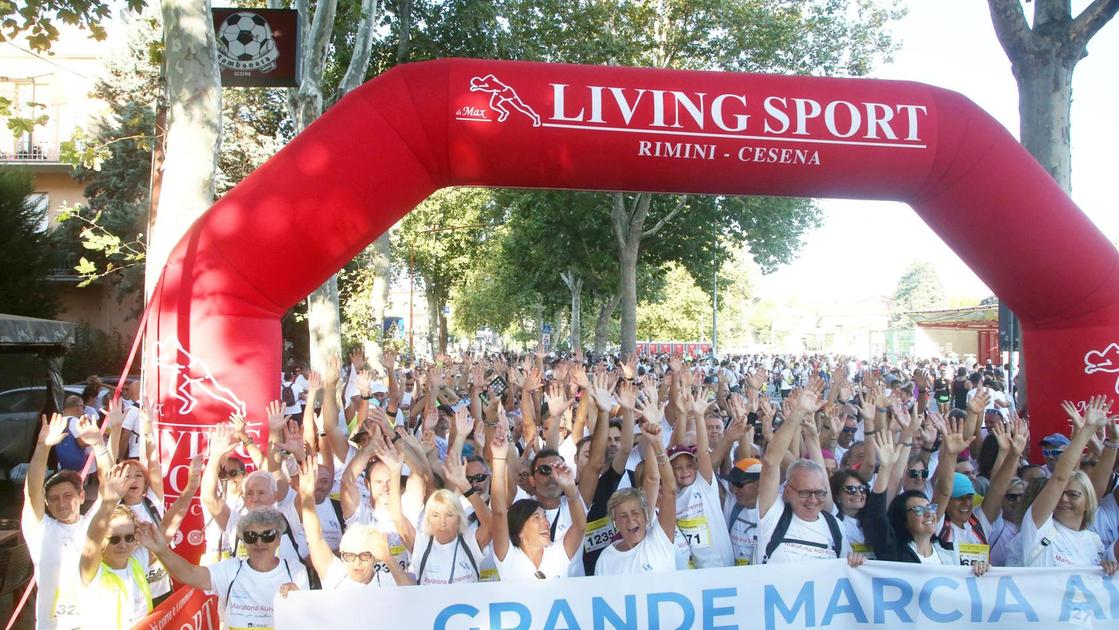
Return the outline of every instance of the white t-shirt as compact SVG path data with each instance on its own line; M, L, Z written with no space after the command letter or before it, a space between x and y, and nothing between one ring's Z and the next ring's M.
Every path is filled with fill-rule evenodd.
M200 565L206 566L228 558L229 553L233 546L233 542L226 537L226 531L219 527L216 518L207 511L204 513L205 529L205 549ZM224 496L223 498L230 512L230 519L234 518L233 514L241 514L244 510L243 496ZM225 556L220 555L224 550Z
M844 515L843 519L839 519L838 514L839 509L836 505L834 513L837 517L845 542L851 546L852 550L864 554L870 559L874 559L873 549L866 543L865 536L861 526L858 521L857 517Z
M159 597L171 591L170 576L159 560L149 566L148 561L148 553L145 547L138 546L132 555L137 558L146 569L152 597ZM144 495L157 515L154 519L143 501L129 507L139 523L149 523L158 526L161 521L165 511L163 503L153 491L149 489Z
M219 608L222 628L274 628L273 613L273 600L282 585L291 582L303 590L309 589L307 574L302 564L281 558L276 567L267 572L260 572L252 568L247 560L232 558L210 566L211 592L219 597Z
M1031 506L1023 518L1019 535L1023 552L1022 562L1024 567L1087 567L1096 566L1108 556L1103 543L1097 533L1089 529L1079 531L1068 528L1058 522L1051 516L1040 528L1035 525Z
M761 519L756 554L759 563L795 562L806 560L827 559L836 559L833 549L834 542L825 516L821 515L813 522L805 521L793 514L783 542L777 546L771 557L765 558L765 550L773 536L784 509L785 505L778 499ZM841 543L840 556L845 558L851 551L849 542L845 539Z
M755 553L757 546L759 515L757 507L751 508L743 506L735 515L737 502L733 494L728 492L724 506L724 516L727 523L736 565L741 566L755 564Z
M338 515L331 500L327 498L320 503L316 504L316 512L319 521L323 539L330 546L331 550L337 552L339 548L340 541L343 533Z
M511 544L506 554L504 561L498 560L497 566L501 581L524 579L538 579L535 574L538 570L548 579L556 579L568 577L571 559L567 554L561 539L545 548L539 568L535 566L530 558L519 548Z
M644 539L633 548L627 551L618 550L617 543L608 546L602 550L595 567L595 575L619 575L649 572L664 572L676 570L675 547L672 540L667 537L659 523L654 519L649 525Z
M969 553L965 553L963 558L960 557L961 545L969 545L988 546L986 553L989 562L989 542L996 540L1001 536L1005 522L1001 515L992 524L987 518L981 507L974 507L973 515L985 534L988 544L984 542L974 530L972 522L965 522L962 528L953 523L942 515L935 528L941 540L953 543L954 556L957 558L955 564L968 564ZM951 534L947 538L944 534L946 521L951 527Z
M322 590L359 590L367 588L385 588L398 586L395 580L389 572L373 571L371 582L367 584L356 582L349 578L345 562L335 556L325 575L321 578Z
M550 530L554 532L552 543L561 545L567 531L571 526L572 520L567 496L562 496L558 508L544 510L546 518L549 524ZM569 576L574 577L582 576L586 573L582 558L582 548L580 547L575 556L569 570Z
M122 428L132 432L129 436L128 458L140 458L140 430L139 426L140 422L140 414L138 406L132 406L127 409L123 422Z
M937 566L944 565L950 565L953 559L950 553L943 549L935 543L932 544L932 553L928 556L923 556L914 542L910 541L908 545L918 558L921 565L933 565Z
M80 627L78 563L90 521L100 505L100 499L73 524L64 524L47 515L38 524L23 520L22 531L35 569L34 573L38 589L35 606L36 628L67 630Z
M412 558L411 573L417 576L417 583L421 585L436 584L468 583L479 581L480 566L476 572L475 567L484 555L477 544L476 539L468 535L457 536L451 542L444 544L421 532L417 532Z
M1004 519L1004 524L998 537L991 546L991 559L990 564L993 566L1016 566L1009 564L1009 558L1010 550L1014 541L1019 533L1019 526L1009 521Z
M693 564L696 568L706 568L731 566L736 563L728 529L722 526L725 519L717 486L707 482L697 470L695 481L690 485L677 491L676 500L676 514L677 528L688 542Z

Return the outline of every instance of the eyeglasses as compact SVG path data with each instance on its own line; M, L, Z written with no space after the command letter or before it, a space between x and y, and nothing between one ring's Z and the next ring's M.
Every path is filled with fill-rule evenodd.
M542 580L547 579L545 574L541 571L537 570L534 574L535 577Z
M488 479L490 475L483 473L473 475L469 475L466 477L469 482L473 484L478 484L482 483Z
M849 496L853 496L857 494L865 494L869 491L867 487L864 483L864 485L848 485L843 487L844 492ZM820 498L823 499L822 495Z
M1083 493L1081 491L1073 490L1067 490L1062 493L1063 497L1071 501L1077 501L1083 497Z
M1024 495L1024 493L1009 493L1009 492L1005 494L1005 499L1011 502L1016 502L1021 499Z
M222 480L244 476L246 470L238 468L233 470L227 470L223 469L219 471L218 476Z
M1043 457L1050 458L1059 458L1063 454L1064 450L1062 449L1042 449L1042 453Z
M544 476L550 476L553 471L553 466L548 464L542 464L535 469L535 472Z
M918 505L907 508L906 511L912 513L919 518L935 515L939 506L935 503L929 503L924 505Z
M258 540L264 544L268 544L275 541L278 533L276 529L271 529L260 532L248 531L243 532L242 539L248 544L256 544Z
M789 486L789 488L796 492L799 498L806 500L813 497L819 500L822 500L826 498L828 494L828 490L798 490Z
M927 479L929 476L929 469L907 469L907 477L914 479L918 478Z
M359 560L363 563L371 562L373 558L373 554L367 550L359 553L347 552L343 552L340 554L343 561L348 563L352 563Z
M122 541L128 544L133 544L136 540L135 534L126 534L124 535L113 535L109 536L108 541L110 545L114 546L120 544Z

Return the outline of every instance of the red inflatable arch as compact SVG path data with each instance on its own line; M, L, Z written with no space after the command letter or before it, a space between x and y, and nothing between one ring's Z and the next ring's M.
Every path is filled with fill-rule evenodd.
M170 498L186 483L186 458L203 447L205 430L237 409L261 423L266 402L277 398L281 356L280 316L431 193L448 185L887 199L907 202L1022 319L1035 438L1067 428L1057 403L1119 390L1119 253L1002 126L962 96L918 83L449 59L397 67L350 94L205 213L174 249L155 294L147 335L151 369L149 396L160 400L160 439ZM199 544L201 531L186 531L187 544Z

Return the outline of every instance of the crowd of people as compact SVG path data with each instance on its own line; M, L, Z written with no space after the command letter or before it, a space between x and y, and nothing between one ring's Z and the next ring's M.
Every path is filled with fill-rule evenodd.
M35 608L38 628L124 628L146 615L171 589L171 580L216 594L223 628L273 627L273 599L292 590L386 588L492 581L543 580L834 559L859 567L866 559L939 565L967 565L979 577L991 566L1096 566L1114 574L1119 524L1115 471L1119 432L1106 397L1064 406L1070 431L1037 439L1045 463L1030 464L1030 424L1018 414L1006 368L935 360L895 362L831 356L735 356L720 361L673 356L588 357L537 353L441 356L434 361L403 361L388 350L374 366L355 350L345 369L336 358L320 373L285 372L277 399L257 418L232 417L212 429L207 450L193 458L186 490L166 509L151 419L134 390L102 409L95 398L67 400L64 412L44 421L26 480L23 531L34 559L39 591ZM193 496L198 495L205 517L205 552L197 565L171 549ZM93 458L89 479L65 466L48 477L48 454L68 448ZM259 421L267 422L267 439L257 443Z

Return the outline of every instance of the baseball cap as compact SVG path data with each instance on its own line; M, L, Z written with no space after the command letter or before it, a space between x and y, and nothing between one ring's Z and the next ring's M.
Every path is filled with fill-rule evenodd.
M953 486L951 496L954 499L969 495L974 495L976 492L972 480L962 473L954 473L953 482Z
M1040 443L1041 445L1056 446L1067 446L1070 444L1070 440L1062 434L1058 433L1054 433L1044 437Z
M694 459L696 452L696 447L678 444L669 448L667 452L667 456L670 462L671 461L678 456L684 454L692 456Z
M757 481L760 477L762 466L762 462L755 458L745 458L736 463L731 469L726 478L727 481L736 486L752 481Z

